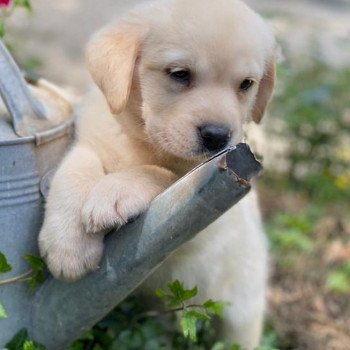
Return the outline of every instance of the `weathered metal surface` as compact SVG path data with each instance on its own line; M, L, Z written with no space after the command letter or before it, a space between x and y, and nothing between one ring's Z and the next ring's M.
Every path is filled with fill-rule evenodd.
M32 136L42 131L46 131L58 126L67 120L71 112L70 106L64 101L59 101L63 98L58 94L54 92L50 97L50 92L46 92L45 96L35 96L27 85L21 73L4 44L0 40L0 94L11 116L11 123L15 132L18 136L25 137ZM12 127L6 131L12 132ZM4 133L4 129L0 132Z
M16 65L0 41L0 94L4 102L0 101L0 251L4 253L13 267L12 271L1 276L0 279L7 279L21 274L28 271L29 267L23 258L25 254L38 254L37 243L37 235L41 226L43 209L43 197L40 190L45 189L43 177L58 165L70 142L72 130L72 110L70 104L55 92L39 87L28 88L21 76ZM30 310L33 301L27 292L27 287L25 283L0 286L0 300L6 309L8 315L8 319L0 319L0 348L22 327L30 328ZM51 118L50 112L61 113L60 117ZM24 137L18 136L25 130ZM32 92L36 94L37 98L33 97ZM14 124L18 129L16 134ZM55 123L61 121L60 125Z
M45 345L48 350L63 350L84 331L88 329L104 316L128 295L178 247L192 238L240 200L250 189L249 179L261 170L261 165L255 159L246 144L239 144L236 149L223 152L195 169L172 186L153 201L148 211L134 222L127 225L118 232L114 232L107 237L105 255L99 269L78 282L71 284L52 279L47 280L38 292L33 302L31 336L37 341Z

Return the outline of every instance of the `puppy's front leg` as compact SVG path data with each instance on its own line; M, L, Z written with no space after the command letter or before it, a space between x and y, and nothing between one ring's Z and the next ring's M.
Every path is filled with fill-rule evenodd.
M44 223L39 235L39 246L41 255L45 257L48 267L52 274L56 277L62 277L69 280L74 280L81 277L87 272L96 269L97 265L101 258L103 250L103 235L89 235L83 230L83 226L81 222L81 210L85 202L90 191L104 174L103 168L100 160L96 153L88 147L76 146L72 150L64 160L56 173L52 182L47 202Z
M82 210L82 221L87 232L92 233L98 232L113 227L117 227L123 225L146 210L153 199L168 187L176 180L176 176L168 170L154 165L146 165L137 167L119 170L118 172L107 175L100 179L96 186L92 189Z

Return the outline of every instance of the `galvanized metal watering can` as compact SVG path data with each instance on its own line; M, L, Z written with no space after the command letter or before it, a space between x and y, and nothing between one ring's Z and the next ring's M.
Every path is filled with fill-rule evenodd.
M109 312L128 295L160 265L171 253L194 237L247 194L251 187L249 181L262 170L247 145L241 144L235 148L222 151L187 174L154 200L147 211L131 224L125 225L117 235L113 234L106 238L106 250L99 269L72 285L49 277L33 296L28 296L26 284L1 285L2 278L0 274L0 301L5 305L8 315L8 319L0 319L0 350L21 328L26 328L31 338L45 346L47 350L62 350ZM50 176L70 143L73 119L71 106L56 87L42 81L33 86L28 86L24 81L17 67L0 41L0 91L4 104L0 109L0 251L4 253L14 268L5 278L19 275L29 270L22 256L29 253L37 254L37 235L42 221L43 207L43 195L47 190Z
M26 254L38 255L37 246L37 236L42 222L43 204L43 195L47 189L50 176L64 154L71 139L73 123L73 115L71 105L56 86L39 79L36 84L29 86L23 78L18 68L4 45L0 41L0 91L2 102L0 99L0 251L5 254L13 268L11 272L6 273L6 279L23 274L30 268L22 257ZM27 287L25 283L0 286L0 300L4 305L8 315L8 319L0 319L0 349L20 328L28 326L30 319L30 306L32 301L27 292ZM5 277L0 276L0 282Z

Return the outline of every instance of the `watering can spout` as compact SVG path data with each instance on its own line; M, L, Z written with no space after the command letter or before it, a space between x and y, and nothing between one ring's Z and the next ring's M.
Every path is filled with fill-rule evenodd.
M72 112L70 105L58 94L52 91L50 92L46 91L46 94L38 93L35 87L29 88L24 79L19 69L4 44L0 40L0 94L9 113L12 120L14 132L20 137L24 137L31 136L43 131L54 128L61 124Z

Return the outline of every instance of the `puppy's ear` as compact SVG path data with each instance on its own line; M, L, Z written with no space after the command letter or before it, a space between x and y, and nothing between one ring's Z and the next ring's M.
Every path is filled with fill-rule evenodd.
M264 75L260 83L257 95L253 109L252 114L252 118L256 124L260 122L265 112L267 106L271 98L275 83L276 75L276 69L275 58L269 60L266 64Z
M148 30L146 25L124 21L116 25L107 27L103 29L92 38L87 47L86 55L88 67L94 80L104 94L109 104L111 110L113 114L117 114L124 110L129 98L133 77L136 62L140 49L141 44Z

